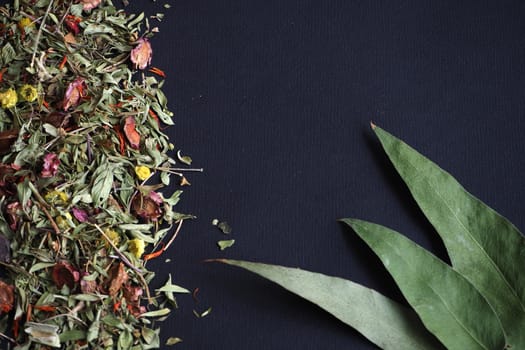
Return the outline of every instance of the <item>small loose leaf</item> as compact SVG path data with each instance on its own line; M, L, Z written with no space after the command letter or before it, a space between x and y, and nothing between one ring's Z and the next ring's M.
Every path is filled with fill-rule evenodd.
M141 314L140 317L160 317L168 315L171 311L169 308L164 308L153 311L147 312Z
M383 349L392 350L442 350L443 346L425 329L418 317L413 311L382 295L375 291L345 279L328 276L295 268L236 260L217 259L211 260L237 266L257 274L274 282L324 309L348 325L354 328L375 344Z
M398 285L408 302L418 314L425 325L449 350L470 350L503 349L505 345L505 338L499 320L490 306L482 295L461 275L429 252L417 245L401 234L382 226L355 219L343 219L370 247L379 257Z
M507 337L508 345L514 348L525 348L525 276L519 266L525 266L525 238L513 224L468 192L448 173L402 141L378 127L374 125L374 130L393 164L407 185L421 209L443 239L454 268L466 277L484 296L497 313Z
M182 342L182 339L177 337L171 337L167 339L166 344L168 346L174 345L179 343Z
M217 242L217 244L221 251L233 246L235 242L235 240L233 239L229 240L221 240Z

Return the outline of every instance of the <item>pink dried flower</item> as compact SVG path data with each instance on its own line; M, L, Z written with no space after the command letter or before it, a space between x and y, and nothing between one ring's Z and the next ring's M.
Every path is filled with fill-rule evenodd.
M16 201L11 203L7 205L6 211L8 216L9 225L12 230L15 231L17 229L20 216L19 210L20 211L22 206L21 206L20 202Z
M152 56L152 50L150 42L146 38L142 38L137 41L138 45L131 51L130 58L136 69L140 69L142 70L146 68L151 62Z
M98 7L101 2L101 0L82 0L83 8L83 10L88 11L94 8Z
M43 168L41 172L41 177L45 178L49 178L50 177L55 176L58 171L58 168L60 164L60 160L59 160L57 155L53 153L49 153L44 156L44 161Z
M78 221L82 223L88 221L89 216L85 210L77 208L78 207L73 207L72 210L73 215Z
M76 107L79 103L81 98L85 96L85 84L84 79L80 78L76 78L74 81L69 84L63 99L63 110L66 111L73 107Z

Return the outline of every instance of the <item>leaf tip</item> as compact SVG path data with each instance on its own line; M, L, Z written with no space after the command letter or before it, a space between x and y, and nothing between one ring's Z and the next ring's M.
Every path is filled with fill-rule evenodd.
M371 120L370 125L372 129L372 130L376 130L374 129L378 126L372 121Z

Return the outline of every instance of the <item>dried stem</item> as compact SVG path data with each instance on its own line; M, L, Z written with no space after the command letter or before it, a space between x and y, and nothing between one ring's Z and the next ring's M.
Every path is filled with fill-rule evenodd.
M43 28L47 19L47 17L50 11L54 1L50 0L49 4L43 17L38 31L35 40L31 62L31 63L30 67L33 68L37 50Z

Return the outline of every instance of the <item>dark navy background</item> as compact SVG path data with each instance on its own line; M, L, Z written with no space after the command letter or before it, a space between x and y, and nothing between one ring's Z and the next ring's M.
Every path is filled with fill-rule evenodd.
M154 44L154 65L165 70L168 75L165 87L177 124L169 130L176 147L193 157L195 166L205 168L204 174L187 174L193 185L186 188L178 209L199 216L195 221L187 222L168 255L172 262L156 261L153 267L159 271L159 284L171 272L174 282L191 289L200 288L198 305L190 296L179 296L180 307L163 325L162 337L179 336L185 341L172 348L193 350L206 349L244 350L249 349L376 349L367 340L317 307L252 274L231 267L200 263L206 258L225 257L294 266L347 278L378 290L395 299L404 302L396 286L371 251L351 231L335 221L342 217L358 217L397 229L446 260L445 250L390 164L369 127L370 120L397 135L452 173L467 189L514 222L522 230L525 226L524 147L525 118L525 3L521 1L364 1L342 0L320 1L298 0L176 0L168 10L162 9L163 0L153 5L135 0L134 6L167 13ZM230 222L236 245L220 253L215 241L228 238L210 223L215 217ZM211 306L213 312L205 318L197 319L191 310L202 311Z

